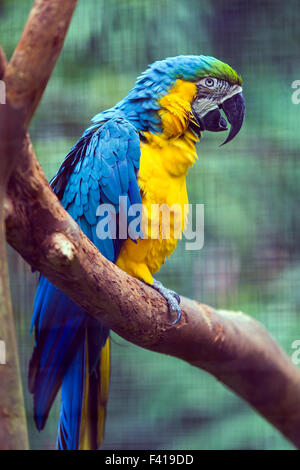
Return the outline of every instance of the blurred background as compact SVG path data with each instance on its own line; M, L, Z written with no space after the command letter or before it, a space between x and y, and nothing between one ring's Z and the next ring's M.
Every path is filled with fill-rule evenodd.
M281 1L277 0L185 0L79 0L63 50L30 129L30 133L37 155L48 178L52 178L69 149L89 124L90 118L100 111L113 105L128 93L138 75L154 60L181 54L199 54L212 55L232 65L243 77L247 112L245 124L238 137L225 147L219 147L224 135L206 133L198 148L199 159L188 176L189 202L205 204L205 242L202 251L184 251L184 239L157 277L167 286L184 295L219 308L244 311L262 322L291 357L293 340L300 339L300 247L297 239L300 233L300 218L297 214L300 194L299 137L300 105L292 104L292 82L300 79L299 54L300 30L300 4L298 0ZM288 449L293 447L245 403L210 376L178 360L141 349L113 334L111 387L104 449ZM58 416L58 401L53 408L45 430L41 434L35 430L32 415L32 398L27 391L26 375L33 342L29 332L34 294L38 278L13 250L9 249L10 275L29 428L31 449L54 448ZM0 41L9 58L13 52L32 4L30 0L9 0L0 2Z

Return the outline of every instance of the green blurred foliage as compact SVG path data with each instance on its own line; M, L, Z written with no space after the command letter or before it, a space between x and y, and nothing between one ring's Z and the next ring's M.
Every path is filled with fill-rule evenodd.
M199 160L187 176L190 203L205 203L205 245L200 252L186 251L184 238L179 244L177 250L163 267L159 277L166 285L185 295L219 307L245 311L261 320L291 356L291 343L300 337L299 319L300 263L298 238L300 231L300 219L297 215L299 199L299 136L300 106L291 103L292 82L300 78L298 45L299 37L300 5L298 1L218 0L110 0L87 0L79 2L61 55L30 129L36 153L48 177L52 177L65 155L87 125L94 114L114 104L125 95L134 84L135 78L154 60L178 54L199 54L214 55L235 67L244 79L244 93L247 104L246 122L239 136L227 146L219 148L223 136L206 133L198 148ZM113 335L111 389L104 449L287 449L292 447L283 437L243 402L211 377L177 360L143 350ZM53 448L58 417L58 403L54 406L45 430L40 435L34 428L32 416L32 397L27 393L26 375L33 342L28 332L37 276L9 249L13 297L20 348L20 356L32 448ZM31 6L31 1L8 0L0 2L1 42L8 56L12 54Z

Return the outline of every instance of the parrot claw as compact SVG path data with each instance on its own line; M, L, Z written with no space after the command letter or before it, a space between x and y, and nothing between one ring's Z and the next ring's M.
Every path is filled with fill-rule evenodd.
M154 279L152 287L160 293L166 300L168 304L170 314L171 313L176 312L177 314L177 318L171 323L168 324L171 326L176 324L180 321L182 313L179 305L181 300L179 295L175 292L165 287L164 287L162 283Z

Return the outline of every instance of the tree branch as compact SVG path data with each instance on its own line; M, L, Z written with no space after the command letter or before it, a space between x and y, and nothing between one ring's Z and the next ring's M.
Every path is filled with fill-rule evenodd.
M63 44L66 33L78 0L35 0L25 27L21 37L12 57L6 69L4 80L5 80L7 89L7 100L13 108L24 113L23 119L27 128L38 104L55 65Z
M4 205L6 189L7 177L1 173L0 176L0 340L5 342L5 364L0 365L0 420L1 424L0 429L0 437L1 449L28 449L28 441L25 412L19 367L18 354L13 317L13 313L10 292L6 252L5 225L4 217L5 209ZM0 46L0 80L3 77L6 65L6 56ZM0 139L0 149L6 144ZM0 167L5 168L5 164L0 161Z
M7 240L34 268L42 272L46 277L90 314L131 342L154 351L175 356L211 373L249 403L296 445L300 447L300 408L299 404L300 384L300 372L292 363L288 357L260 324L249 317L240 313L217 311L213 308L182 298L182 319L176 326L171 326L167 307L160 295L144 283L129 276L104 258L82 232L73 220L64 210L50 188L34 154L28 136L23 138L21 148L12 147L9 154L2 152L2 159L13 159L15 168L8 185L8 199L6 203L6 220ZM27 126L46 82L42 73L39 77L35 70L23 91L19 80L8 79L9 100L14 109L25 110L17 116L23 130ZM25 72L28 62L15 62L16 72L19 65ZM40 92L35 92L33 98L27 90L33 90L33 85L40 88ZM32 49L41 48L39 43L32 44ZM30 53L26 60L30 61ZM13 121L9 121L9 129Z
M260 323L241 313L219 311L184 298L182 300L182 319L176 326L169 326L171 319L165 302L157 292L142 282L129 276L104 258L64 210L46 182L28 139L22 150L22 167L15 172L10 181L9 190L12 207L7 219L7 240L34 268L39 270L52 282L89 313L124 338L144 348L178 357L212 374L249 403L296 445L300 447L300 408L299 404L300 388L300 372Z
M52 71L63 43L66 32L77 0L65 0L61 2L57 0L36 0L33 6L21 38L11 60L8 65L3 51L0 46L0 79L4 79L6 86L6 104L0 106L0 336L6 346L6 364L0 367L0 419L1 423L0 432L0 445L2 449L28 449L28 442L25 412L19 368L18 357L9 285L5 241L5 218L12 208L11 204L6 195L8 181L20 158L26 137L26 130Z
M1 46L0 47L0 79L1 81L4 75L7 64L7 61L6 56Z

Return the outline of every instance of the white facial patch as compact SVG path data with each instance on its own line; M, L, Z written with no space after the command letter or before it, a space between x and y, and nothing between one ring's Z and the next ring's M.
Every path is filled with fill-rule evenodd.
M201 118L205 116L206 114L214 109L218 108L218 103L208 98L203 98L201 97L194 101L193 106L193 110L196 112L197 116Z
M225 97L222 98L219 102L219 104L223 104L222 103L236 94L241 93L242 91L242 87L239 85L234 85L230 87L229 93L227 93Z
M235 95L242 92L242 87L239 85L231 85L227 82L223 80L217 80L214 86L207 89L203 84L203 78L198 84L201 88L199 95L200 95L194 102L192 106L194 110L199 118L203 118L207 113L217 108L225 101Z

